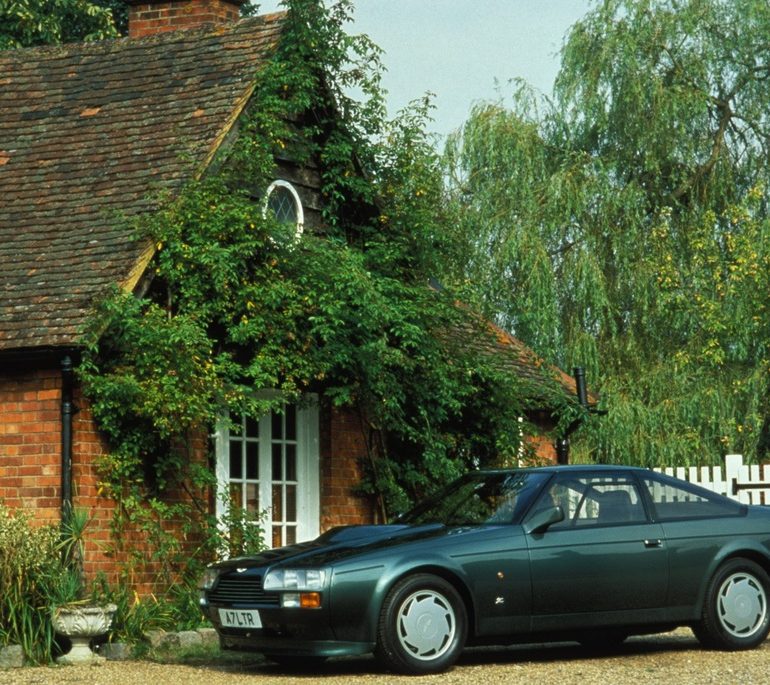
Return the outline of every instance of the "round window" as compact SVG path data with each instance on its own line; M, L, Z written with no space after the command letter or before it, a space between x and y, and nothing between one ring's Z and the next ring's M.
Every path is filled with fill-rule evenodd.
M296 229L295 238L299 237L303 230L304 217L302 205L298 194L292 185L286 181L276 179L268 188L266 193L265 212L271 212L278 222L294 225Z

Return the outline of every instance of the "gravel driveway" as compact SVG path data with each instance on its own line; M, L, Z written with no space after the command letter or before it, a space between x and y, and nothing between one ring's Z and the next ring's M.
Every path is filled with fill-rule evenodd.
M188 685L306 685L317 680L330 685L368 683L406 684L437 683L444 685L487 683L537 683L541 685L634 683L634 685L666 682L681 685L739 683L743 685L765 685L770 679L770 640L757 650L731 653L706 651L701 649L689 630L681 629L664 635L630 639L621 649L611 654L594 652L572 645L535 646L468 650L453 670L437 676L405 677L383 672L372 658L332 660L309 675L288 674L277 666L258 664L236 667L220 665L177 665L146 662L110 662L96 667L69 667L29 668L0 672L0 683L18 685L164 685L168 683Z

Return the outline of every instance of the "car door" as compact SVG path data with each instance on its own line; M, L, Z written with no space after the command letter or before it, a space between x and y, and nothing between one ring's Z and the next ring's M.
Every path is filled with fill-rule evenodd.
M563 508L565 518L541 533L530 533L527 537L531 568L533 604L532 631L556 630L659 620L665 609L668 581L668 562L666 545L661 526L650 521L637 483L633 476L607 472L572 472L557 475L533 508L532 517L537 510L556 505Z

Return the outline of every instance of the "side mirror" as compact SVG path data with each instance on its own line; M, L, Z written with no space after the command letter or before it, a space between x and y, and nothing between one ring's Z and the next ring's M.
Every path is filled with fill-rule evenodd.
M527 534L540 534L545 532L551 525L563 521L565 517L564 512L561 506L553 506L546 509L536 512L529 520L524 523L524 529Z

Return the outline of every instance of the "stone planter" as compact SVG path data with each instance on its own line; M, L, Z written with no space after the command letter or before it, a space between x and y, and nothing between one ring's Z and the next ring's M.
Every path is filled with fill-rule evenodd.
M73 604L55 608L53 612L52 622L55 632L70 639L72 646L70 651L56 659L57 663L64 664L77 664L101 662L105 659L97 655L90 649L90 642L93 638L108 633L117 606L113 604L101 606Z

